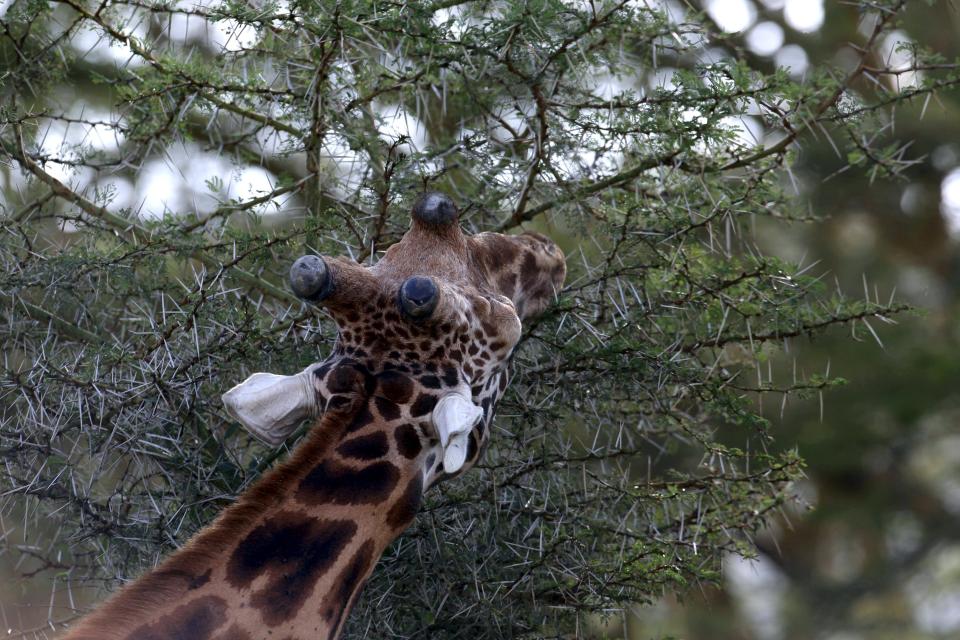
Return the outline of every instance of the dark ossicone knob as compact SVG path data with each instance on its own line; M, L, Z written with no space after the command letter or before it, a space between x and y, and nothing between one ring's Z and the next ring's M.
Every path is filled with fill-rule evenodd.
M290 284L294 293L302 299L314 302L318 302L329 296L333 289L333 282L326 264L321 257L314 255L305 255L295 261L290 270Z
M433 279L423 276L413 276L404 281L400 288L399 295L399 305L402 311L409 317L415 320L421 320L430 316L437 306L439 299L439 290Z
M421 196L414 205L412 212L413 217L421 222L436 225L444 225L456 222L458 213L456 205L450 197L442 193L436 192L427 192Z

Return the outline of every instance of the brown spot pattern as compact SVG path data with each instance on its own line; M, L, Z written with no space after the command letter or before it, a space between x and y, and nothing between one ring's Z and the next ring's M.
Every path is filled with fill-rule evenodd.
M364 436L355 437L340 444L337 448L337 453L346 458L353 458L361 460L371 460L380 458L386 455L389 450L389 445L386 433L378 431Z
M357 551L349 563L341 572L334 582L333 586L323 599L320 611L324 619L331 623L331 635L335 634L354 594L359 592L360 586L359 582L369 569L374 561L374 544L372 540L367 540Z
M378 393L385 398L395 403L401 404L407 402L413 394L413 383L409 378L401 373L390 371L381 373L378 377Z
M384 420L390 421L398 419L400 417L401 413L399 405L396 403L381 397L375 397L375 403L377 410Z
M517 275L512 273L507 273L499 280L499 284L502 294L512 299L516 291Z
M421 504L423 492L423 485L422 474L417 472L408 484L399 500L391 507L387 514L387 524L395 529L404 528L413 520Z
M152 584L154 589L159 589L163 585L168 585L175 581L183 581L184 585L188 591L196 590L209 582L212 573L212 569L208 569L203 574L199 574L179 568L163 568L163 567L144 577L143 582Z
M536 255L532 252L526 252L522 261L520 274L524 288L529 291L535 283L540 271L537 266Z
M399 469L388 461L377 462L358 469L353 468L331 460L324 460L313 468L301 481L295 493L296 499L309 504L319 504L328 503L344 505L381 502L387 498L399 480Z
M227 603L221 598L214 596L204 596L190 601L178 607L152 624L139 626L127 636L127 640L212 640L212 633L227 622Z
M326 384L328 389L332 394L341 393L346 393L357 390L362 382L360 373L353 367L348 365L335 366L326 379Z
M411 416L418 416L430 413L435 407L438 401L437 397L427 394L420 394L410 409Z
M210 579L212 572L212 568L207 570L204 574L197 576L191 578L188 584L188 590L194 590L199 588L208 583Z
M374 421L375 418L368 406L364 405L357 413L354 418L348 426L346 431L353 432L361 429Z
M356 533L357 526L354 522L343 520L324 520L292 512L280 512L250 532L238 545L232 554L227 566L227 581L237 588L249 587L259 576L266 575L267 581L264 587L251 595L250 604L258 609L267 625L275 626L295 616L313 589L316 582L326 573Z
M413 459L419 454L422 449L420 438L414 426L410 424L403 424L395 430L394 435L398 450L402 456L409 459Z

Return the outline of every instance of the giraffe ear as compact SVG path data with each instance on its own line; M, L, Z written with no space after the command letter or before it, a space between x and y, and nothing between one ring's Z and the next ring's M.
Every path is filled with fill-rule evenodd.
M285 376L266 373L255 373L222 395L224 406L228 414L239 422L254 436L272 446L279 446L302 420L319 414L316 402L316 393L311 383L311 376L308 370L292 376Z
M479 422L483 415L483 410L467 398L459 393L452 393L441 398L432 412L432 419L444 451L443 468L446 473L454 473L460 470L466 460L470 432Z

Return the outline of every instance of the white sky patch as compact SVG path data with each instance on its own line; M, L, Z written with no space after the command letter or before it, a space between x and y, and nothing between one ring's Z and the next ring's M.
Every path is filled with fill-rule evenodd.
M565 125L567 135L580 137L578 141L572 148L561 154L556 153L552 154L554 164L567 179L573 179L585 177L597 177L611 175L623 167L623 149L627 143L619 136L610 139L594 131L580 131L569 125ZM531 149L531 159L533 154Z
M895 30L886 35L881 41L879 47L879 54L887 67L893 70L904 72L896 76L891 76L891 81L895 89L902 91L919 86L923 78L922 71L907 70L913 66L914 62L913 57L909 51L898 50L899 44L910 45L914 43L903 30Z
M210 42L214 49L235 52L252 48L260 41L260 35L256 27L230 19L226 19L212 23L210 33Z
M941 183L941 213L945 219L949 232L955 237L960 236L960 168L950 170Z
M880 12L866 12L862 14L857 26L858 32L865 37L869 38L874 31L880 15Z
M67 115L86 122L74 122L68 123L67 143L106 153L114 153L118 151L125 139L125 135L121 129L125 123L124 120L106 110L89 106L83 101L78 101L70 107Z
M201 41L207 39L208 29L208 22L203 18L196 16L181 14L171 14L168 19L162 21L161 27L168 38L173 42L182 46L192 42Z
M806 71L809 66L809 59L804 49L800 45L790 44L781 48L776 54L774 58L777 67L787 68L792 76L802 76Z
M90 194L91 198L95 197L97 203L103 205L110 211L116 213L123 209L131 206L134 200L135 190L133 183L126 179L118 176L109 176L99 180L93 185L95 192Z
M727 116L721 120L721 126L735 132L736 137L734 142L734 146L742 148L749 148L760 146L764 138L764 128L758 119L754 117L745 115L739 116Z
M166 155L145 163L140 173L132 206L143 219L158 219L167 213L174 214L192 213L201 216L211 213L227 201L244 201L263 196L273 190L276 180L272 174L260 167L250 166L235 167L226 159L215 154L202 152L195 144L180 144L169 148ZM259 214L269 214L277 211L276 201L271 201L249 210Z
M69 186L83 187L89 180L89 171L85 172L83 168L71 163L79 161L81 157L75 148L78 138L82 135L81 126L74 126L72 131L69 123L58 120L52 120L46 122L38 133L36 141L38 152L45 157L42 162L42 169L56 179Z
M256 138L260 151L264 154L270 156L278 156L287 155L298 150L302 146L297 138L286 131L275 130L268 127L263 127L256 132Z
M715 64L727 60L732 60L733 58L729 51L721 47L708 47L698 54L698 61L705 64Z
M780 640L785 637L785 631L782 610L788 587L788 580L774 563L761 554L755 560L748 560L732 554L725 557L723 563L723 573L728 590L734 597L737 604L758 640Z
M526 176L525 172L516 170L516 165L509 165L495 174L492 181L495 185L505 190L505 194L503 200L503 208L507 210L513 210L518 203L524 181Z
M663 89L669 91L673 90L676 86L673 79L677 69L670 67L658 67L651 75L649 81L649 86L654 89Z
M4 203L4 196L7 196L5 203L9 210L13 207L12 203L13 199L12 196L16 193L18 198L20 193L26 186L27 180L24 169L11 165L0 166L0 204ZM6 189L6 194L1 190Z
M69 122L62 120L52 119L46 122L38 133L37 142L40 151L52 160L61 159L68 161L79 161L82 157L81 152L97 151L109 154L118 151L126 136L111 123L122 124L123 120L117 118L106 111L93 108L87 108L84 102L75 102L65 115L86 122Z
M686 122L695 122L700 125L706 125L709 121L707 117L702 115L702 112L696 109L687 109L680 113L680 117L681 121Z
M754 26L747 35L746 40L748 46L752 52L758 55L768 57L773 55L783 46L785 38L784 32L782 28L778 23L771 21L764 21Z
M98 150L108 152L113 152L118 151L126 136L115 127L105 122L98 122L89 127L85 142Z
M455 39L459 40L470 25L470 21L461 7L452 7L435 10L431 18L433 25L439 28L444 27L449 30L450 35Z
M784 8L784 18L788 25L795 30L804 33L809 33L817 30L823 25L825 14L823 0L786 0Z
M390 143L394 143L401 138L406 138L405 142L399 146L398 150L402 153L410 154L425 149L427 145L427 136L426 129L420 120L398 105L375 107L378 117L378 129L380 138Z
M915 516L910 511L900 511L892 515L884 527L884 542L888 552L891 556L902 559L917 550L924 540L923 527Z
M132 205L142 219L155 220L162 218L166 212L183 212L186 208L187 202L184 191L185 177L171 166L173 163L166 159L156 159L144 164L139 174L136 189L136 200Z
M954 145L950 143L946 143L938 146L931 154L931 161L934 167L939 171L944 172L956 166L960 161L960 150Z
M351 149L346 139L338 135L328 134L324 139L321 147L324 157L329 163L329 189L337 196L343 198L355 192L360 187L368 167L366 157L359 154Z
M757 11L755 5L749 0L706 0L705 5L708 14L723 31L731 33L745 31L753 24L757 17Z
M141 66L147 63L141 56L134 53L126 43L119 43L107 36L103 32L93 28L83 27L73 32L70 38L69 43L79 56L88 61L96 64L113 63L120 67L129 66ZM135 37L140 38L144 37L147 33L145 25L141 28L133 29Z
M632 5L639 9L646 9L663 13L667 16L668 20L674 23L678 23L683 22L686 18L686 13L682 5L674 0L633 0L627 4Z
M260 35L256 27L231 19L212 21L200 16L175 13L162 21L161 27L168 38L174 43L181 46L187 46L191 44L200 44L218 52L226 51L235 52L252 48L260 41Z
M350 63L339 59L331 64L330 73L330 80L328 84L331 99L337 100L340 104L345 105L358 97L357 88L359 84L357 80L353 69ZM285 68L278 65L274 77L282 79L286 74Z
M285 14L290 12L290 4L289 0L274 0L271 4L274 6L273 15L278 15ZM275 27L280 28L284 26L283 22L279 20L275 20L271 22Z
M924 444L911 454L908 462L911 475L926 486L936 495L944 509L953 515L960 515L960 435L948 431L955 426L956 416L940 413L927 418L921 428L925 431ZM951 231L956 236L956 227L952 227Z
M261 197L273 191L276 187L276 180L272 173L260 166L247 165L233 171L230 176L231 180L226 186L223 192L227 197L241 202ZM270 206L265 209L262 205L254 210L260 213L269 213L277 210L276 206Z
M924 197L924 187L918 183L911 183L906 186L902 192L900 200L900 207L902 212L908 215L914 215L919 213L923 205Z
M784 6L787 0L760 0L761 4L766 8L772 11L781 10Z
M275 129L271 127L260 127L256 132L255 136L257 149L262 157L269 157L280 160L296 174L302 175L307 172L307 159L302 140L286 131ZM297 130L309 130L309 123L293 111L277 103L271 103L262 107L261 112L267 116L287 123ZM246 126L238 120L234 126L241 127ZM269 78L266 69L261 77Z
M12 4L13 0L0 0L0 19L4 19L6 15L8 9Z
M914 621L923 633L954 637L960 629L960 587L957 586L956 577L960 572L960 545L951 545L937 548L925 559L916 575L905 584L906 594L912 605Z
M528 120L535 112L535 108L532 103L517 104L513 103L504 103L497 112L498 119L491 119L490 126L488 134L491 140L505 144L513 143L516 135L522 137L529 134Z
M622 75L611 74L607 69L595 67L589 67L583 74L581 78L581 84L585 90L589 91L595 96L603 100L610 100L632 88L630 80ZM635 78L640 71L636 61L625 60L627 67L633 71Z

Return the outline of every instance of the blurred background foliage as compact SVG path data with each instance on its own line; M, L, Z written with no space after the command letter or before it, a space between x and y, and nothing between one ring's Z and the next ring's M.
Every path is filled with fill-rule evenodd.
M868 333L834 329L773 360L782 377L794 370L823 371L825 366L848 383L821 396L784 405L764 399L762 412L774 422L779 448L796 446L806 463L806 478L799 491L810 507L788 515L756 538L760 556L753 563L727 558L723 588L661 602L653 615L647 608L632 611L625 624L632 637L795 639L953 638L960 634L960 539L956 525L960 503L960 465L957 294L960 289L960 207L960 94L951 88L931 99L900 105L881 138L911 143L905 157L917 161L896 180L880 180L874 172L852 170L825 135L806 138L793 169L798 191L813 213L827 218L821 223L758 230L761 246L786 259L813 262L831 285L850 291L877 288L915 306L919 312L898 317L898 327L883 333L881 347ZM705 3L718 22L738 16L742 24L729 25L755 65L775 63L786 47L801 47L808 64L849 64L851 36L862 18L840 2L746 1ZM952 61L959 53L960 14L954 4L910 2L896 38L932 49ZM767 37L779 45L772 55L763 43Z
M743 0L600 2L208 3L0 0L3 377L0 383L0 621L13 637L46 637L185 540L276 458L237 430L219 406L219 393L254 370L289 373L323 357L334 338L330 325L285 293L281 273L304 248L371 259L402 233L412 196L427 187L444 189L460 200L469 230L534 228L557 238L569 256L569 284L554 309L527 329L484 466L432 496L417 523L383 559L354 614L349 637L942 638L960 635L960 438L955 427L957 236L960 232L960 148L955 67L960 17L950 2Z

